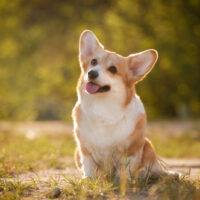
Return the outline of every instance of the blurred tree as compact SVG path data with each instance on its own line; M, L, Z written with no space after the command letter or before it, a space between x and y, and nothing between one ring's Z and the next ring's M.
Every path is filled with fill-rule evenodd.
M199 83L200 77L200 2L196 0L185 1L181 0L171 0L167 1L157 0L152 1L144 0L105 0L97 1L89 0L85 1L77 0L72 1L66 0L28 0L15 0L11 1L1 0L0 5L0 100L0 120L49 120L53 119L70 120L71 110L76 99L75 88L80 71L78 61L78 42L80 33L85 29L90 29L95 32L106 48L113 50L126 56L129 54L151 48L157 49L160 55L158 63L155 68L147 78L137 86L138 93L143 100L150 118L179 117L200 117L200 88Z

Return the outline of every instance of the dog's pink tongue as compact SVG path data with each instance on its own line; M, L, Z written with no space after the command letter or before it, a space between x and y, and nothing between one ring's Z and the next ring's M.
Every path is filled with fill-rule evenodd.
M88 93L92 94L96 93L99 88L99 86L91 82L87 82L85 88Z

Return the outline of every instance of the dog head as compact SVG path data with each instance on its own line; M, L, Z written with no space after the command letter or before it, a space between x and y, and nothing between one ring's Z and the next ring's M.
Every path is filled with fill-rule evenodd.
M86 30L81 34L79 46L79 56L80 64L83 76L82 83L84 86L84 90L88 95L97 96L102 95L115 94L115 97L120 96L124 96L125 102L128 103L133 97L135 93L134 85L139 81L143 79L150 71L153 67L157 60L158 56L157 51L152 49L141 52L140 53L132 54L127 57L122 57L122 56L104 49L103 45L97 39L93 32Z

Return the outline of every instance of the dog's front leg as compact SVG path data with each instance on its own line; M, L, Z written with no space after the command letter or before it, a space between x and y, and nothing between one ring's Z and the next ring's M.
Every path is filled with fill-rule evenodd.
M83 178L95 178L96 176L97 170L97 166L95 162L91 156L89 155L82 155L82 166Z
M130 182L131 180L133 175L136 170L138 169L140 157L141 157L140 154L136 154L138 155L134 155L122 158L121 161L120 168L117 169L117 176L120 176L120 172L123 171L125 171L126 175L126 177Z

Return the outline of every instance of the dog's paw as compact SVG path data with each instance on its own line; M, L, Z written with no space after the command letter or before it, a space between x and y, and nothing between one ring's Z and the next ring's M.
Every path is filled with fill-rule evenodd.
M164 174L165 175L169 176L169 177L177 179L181 178L182 174L181 173L176 171L172 171L168 170L169 171L165 171Z
M84 175L83 174L82 179L88 180L86 179L91 180L96 180L97 178L97 176L95 175L90 174L88 175Z

